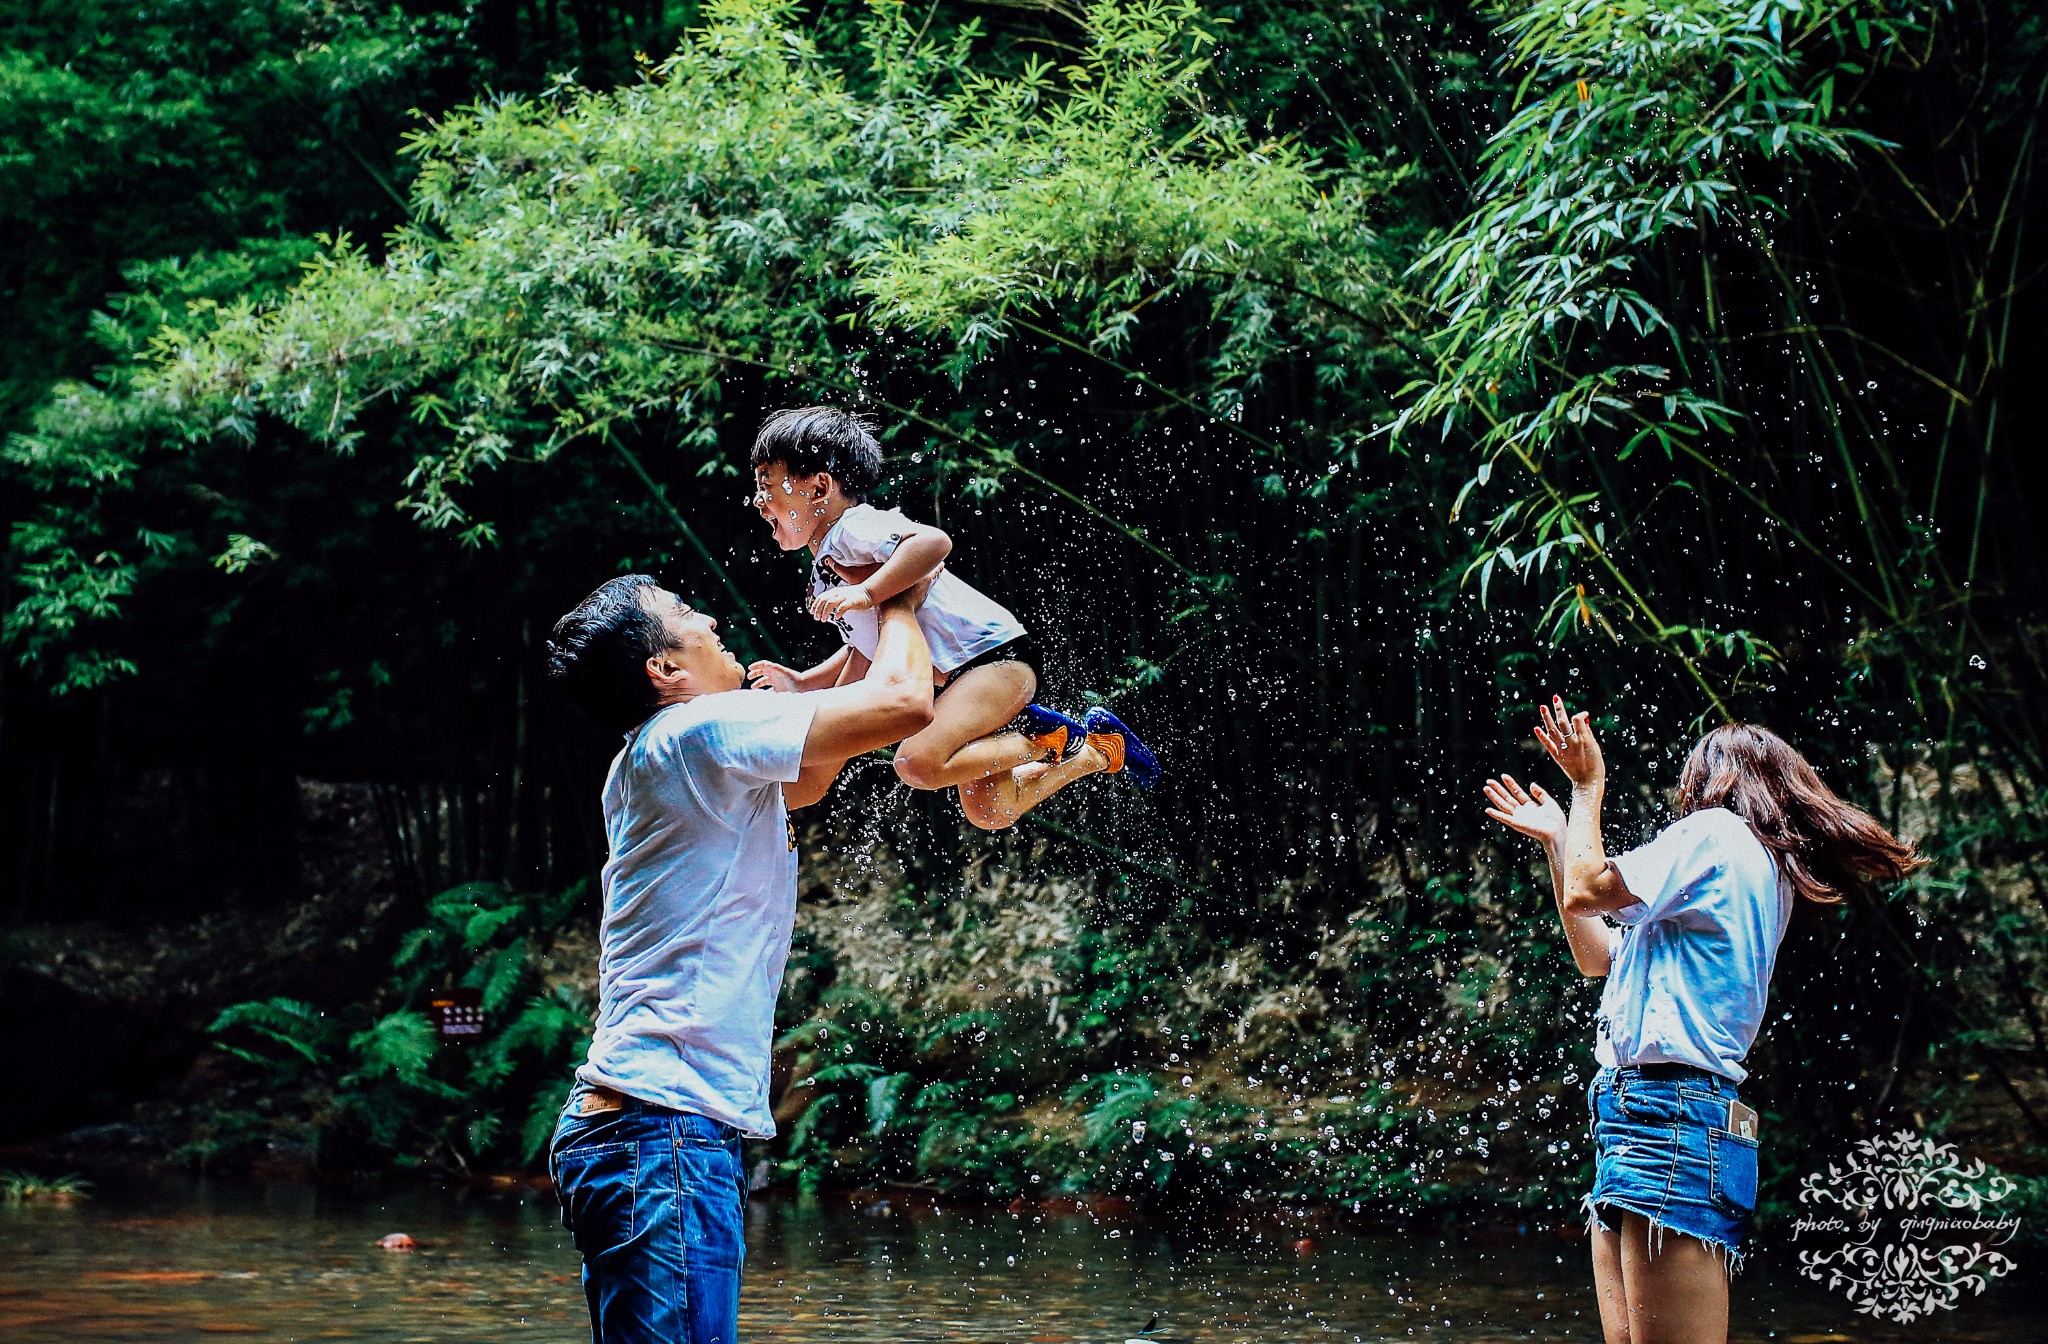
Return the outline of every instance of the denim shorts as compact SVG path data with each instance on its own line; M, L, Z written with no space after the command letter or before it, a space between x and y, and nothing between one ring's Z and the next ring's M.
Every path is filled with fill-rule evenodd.
M593 1344L736 1344L746 1195L739 1131L706 1117L662 1108L627 1096L621 1109L579 1115L580 1104L594 1090L580 1082L572 1091L552 1141L548 1162L566 1226L583 1258L583 1281L591 1319Z
M1638 1213L1651 1223L1653 1252L1664 1232L1678 1232L1714 1247L1732 1273L1738 1266L1757 1196L1758 1142L1727 1129L1730 1103L1737 1099L1736 1084L1715 1074L1681 1065L1664 1064L1600 1069L1589 1089L1595 1164L1594 1189L1582 1202L1589 1219L1618 1231L1623 1211Z

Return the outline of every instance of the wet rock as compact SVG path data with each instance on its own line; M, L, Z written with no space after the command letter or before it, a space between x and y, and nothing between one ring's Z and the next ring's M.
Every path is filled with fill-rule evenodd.
M59 1136L57 1143L70 1147L95 1148L113 1148L146 1146L153 1137L134 1124L115 1122L87 1126L69 1131Z

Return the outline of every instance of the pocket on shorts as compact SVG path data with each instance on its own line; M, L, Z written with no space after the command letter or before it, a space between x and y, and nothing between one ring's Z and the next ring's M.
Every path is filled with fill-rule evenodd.
M1753 1212L1757 1197L1759 1154L1758 1140L1745 1138L1720 1127L1711 1127L1708 1131L1712 1203L1731 1216L1746 1217Z
M555 1180L565 1228L570 1231L577 1250L586 1257L598 1256L630 1240L635 1233L640 1143L629 1141L567 1149L554 1157Z

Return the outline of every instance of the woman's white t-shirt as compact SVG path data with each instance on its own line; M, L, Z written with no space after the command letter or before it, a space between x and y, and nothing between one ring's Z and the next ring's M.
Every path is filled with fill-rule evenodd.
M1025 629L1013 614L947 569L940 571L917 615L927 641L934 670L949 674L984 653L1025 635ZM863 503L850 506L827 532L814 561L810 590L812 599L843 582L824 562L828 560L849 568L883 563L914 526L904 514ZM870 609L850 612L835 622L844 641L872 660L879 634L878 613Z
M1622 926L1611 941L1612 962L1599 1009L1596 1057L1605 1066L1671 1063L1691 1065L1740 1083L1748 1074L1741 1065L1763 1021L1770 975L1789 920L1794 895L1769 852L1742 818L1723 808L1692 812L1649 842L1612 860L1635 903L1609 915Z

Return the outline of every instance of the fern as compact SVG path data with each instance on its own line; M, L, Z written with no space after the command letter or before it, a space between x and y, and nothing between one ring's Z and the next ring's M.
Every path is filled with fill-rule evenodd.
M871 1135L881 1135L896 1117L904 1094L917 1081L915 1075L905 1072L880 1075L870 1078L867 1085L868 1112L870 1122L869 1131Z
M303 1001L279 996L273 999L232 1004L218 1013L208 1029L224 1052L263 1068L275 1080L303 1072L302 1065L323 1066L333 1062L338 1030L319 1009ZM254 1038L254 1045L236 1044L231 1033Z
M350 1080L363 1081L387 1071L408 1084L423 1086L429 1083L428 1071L433 1062L439 1042L431 1022L417 1011L402 1010L385 1015L367 1030L352 1037L349 1044L359 1061L358 1070L350 1075Z
M531 949L523 940L519 943L496 950L471 972L466 982L482 988L482 1006L486 1013L495 1014L503 1012L528 980Z
M521 1135L524 1160L531 1164L545 1152L552 1138L561 1111L573 1086L573 1077L565 1072L554 1084L542 1086L532 1100Z
M347 1135L347 1143L401 1165L532 1160L545 1146L575 1063L590 1035L593 1011L589 992L571 984L534 992L541 975L539 958L555 923L579 906L588 888L581 883L555 896L515 893L491 883L467 883L430 899L423 924L402 936L392 960L393 975L379 1001L329 1013L301 1000L282 998L233 1005L216 1016L211 1028L221 1050L258 1068L273 1087L313 1084L304 1103L322 1113L317 1125L304 1117L222 1114L207 1123L206 1136L185 1149L186 1157L203 1163L275 1142L307 1142L305 1135ZM453 1047L441 1039L426 1010L429 996L452 983L480 988L486 1017L484 1034Z

